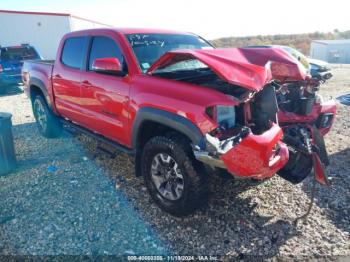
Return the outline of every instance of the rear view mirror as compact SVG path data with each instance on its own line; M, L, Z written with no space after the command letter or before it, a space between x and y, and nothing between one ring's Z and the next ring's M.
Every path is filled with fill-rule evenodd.
M125 75L125 73L123 71L122 66L120 62L117 58L97 58L99 59L95 59L92 65L92 71L109 74L118 75Z

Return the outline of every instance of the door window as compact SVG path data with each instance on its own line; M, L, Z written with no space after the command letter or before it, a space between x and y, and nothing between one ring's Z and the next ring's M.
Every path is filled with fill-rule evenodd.
M73 38L68 38L65 42L63 49L61 58L61 62L65 65L72 68L79 69L83 67L84 62L86 54L86 50L88 41L88 37L71 37Z
M117 58L123 66L123 71L126 71L124 60L123 56L120 50L120 49L113 39L107 37L97 36L99 37L94 37L93 40L90 53L88 70L92 70L92 65L95 60L99 58Z

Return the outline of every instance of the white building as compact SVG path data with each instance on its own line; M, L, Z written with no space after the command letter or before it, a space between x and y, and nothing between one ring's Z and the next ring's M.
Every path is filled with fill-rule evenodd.
M103 24L98 22L68 14L56 13L24 12L0 10L0 46L10 46L24 44L29 44L35 47L44 59L55 59L58 46L63 35L69 32L79 30L95 28L110 27L109 25Z
M318 59L326 61L330 63L337 63L350 64L350 39L346 39L342 40L314 40L311 42L311 46L310 55L312 58Z

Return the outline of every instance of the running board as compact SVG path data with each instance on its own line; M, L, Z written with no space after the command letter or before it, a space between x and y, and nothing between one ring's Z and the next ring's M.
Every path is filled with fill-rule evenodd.
M128 148L103 136L99 134L93 132L85 128L73 123L70 121L64 119L60 119L64 127L67 131L81 133L90 137L94 138L100 142L107 144L117 149L117 150L130 155L134 155L134 150Z

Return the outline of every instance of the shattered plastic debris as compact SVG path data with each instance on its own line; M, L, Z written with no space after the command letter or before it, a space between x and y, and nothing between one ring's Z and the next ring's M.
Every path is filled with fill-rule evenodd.
M224 154L229 151L232 147L233 146L229 143L225 143L225 141L221 141L217 138L210 135L211 134L206 134L206 139L210 144L216 148L218 153L220 154Z
M57 171L59 169L57 167L52 165L53 166L49 166L47 169L47 170L49 173L53 173Z
M247 127L242 127L233 134L232 133L232 137L226 138L228 139L221 140L217 137L210 135L212 134L207 133L205 136L207 142L210 146L214 147L217 153L221 154L221 155L226 153L239 143L251 132L249 128Z

